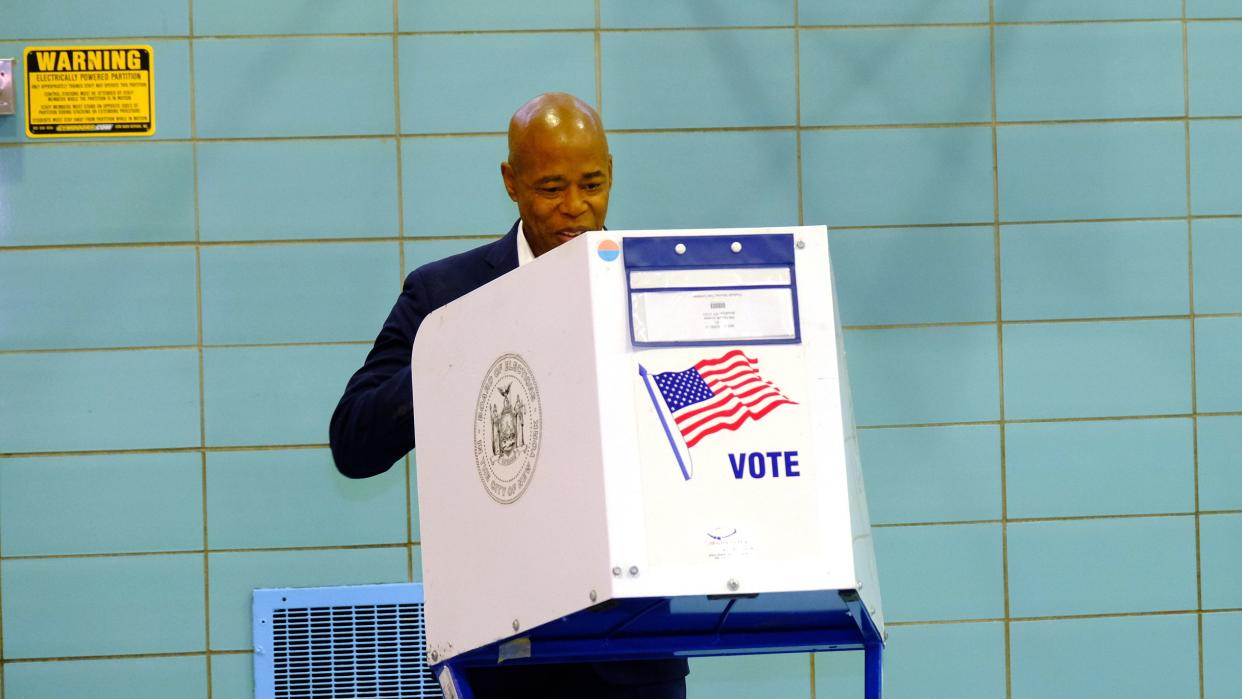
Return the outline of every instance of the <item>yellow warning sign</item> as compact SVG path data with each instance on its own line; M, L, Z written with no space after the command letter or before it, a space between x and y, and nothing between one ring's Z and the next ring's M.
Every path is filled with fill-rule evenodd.
M150 46L103 46L61 47L28 47L24 53L26 96L26 134L32 138L90 136L150 136L155 130L152 50Z

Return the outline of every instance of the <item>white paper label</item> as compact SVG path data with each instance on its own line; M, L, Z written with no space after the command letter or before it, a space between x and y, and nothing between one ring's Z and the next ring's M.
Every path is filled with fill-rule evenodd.
M760 289L729 289L658 292L636 292L632 294L634 335L637 342L681 342L791 339L796 336L791 288L764 288Z

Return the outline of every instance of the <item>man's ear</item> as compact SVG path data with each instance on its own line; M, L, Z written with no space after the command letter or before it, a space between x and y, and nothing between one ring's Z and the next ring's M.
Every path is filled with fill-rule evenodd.
M511 165L506 161L501 163L500 167L505 189L512 201L517 202L516 187L516 176Z

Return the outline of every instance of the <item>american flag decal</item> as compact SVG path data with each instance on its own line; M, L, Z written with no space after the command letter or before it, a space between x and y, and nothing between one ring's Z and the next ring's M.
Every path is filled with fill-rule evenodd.
M655 374L651 377L668 408L678 430L683 437L687 448L693 447L706 436L725 430L736 430L748 420L760 420L781 405L796 404L758 373L758 362L739 350L733 350L718 358L702 360L684 371Z

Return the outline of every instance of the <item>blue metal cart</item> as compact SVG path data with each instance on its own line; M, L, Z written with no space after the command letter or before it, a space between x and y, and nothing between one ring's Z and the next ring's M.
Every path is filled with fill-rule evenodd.
M483 666L673 658L682 657L863 650L865 657L865 699L881 699L883 640L870 614L854 589L748 595L642 598L613 600L443 661L431 657L433 673L442 681L447 699L475 699L468 681L468 669Z

